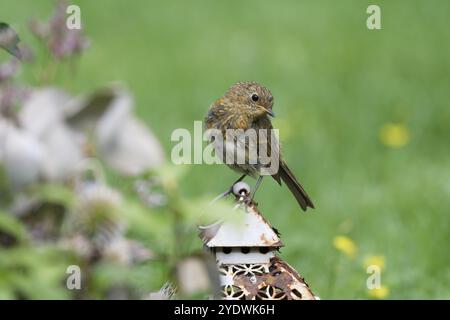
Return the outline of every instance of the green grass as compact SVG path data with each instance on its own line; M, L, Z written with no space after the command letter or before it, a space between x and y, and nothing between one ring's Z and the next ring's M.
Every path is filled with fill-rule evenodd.
M302 273L315 293L324 299L341 298L366 298L366 273L362 261L366 255L384 255L387 260L381 283L390 288L389 298L450 298L450 257L448 247L450 243L450 155L448 151L450 134L450 50L449 1L376 1L382 9L382 31L369 31L365 25L367 6L375 1L286 1L282 2L256 1L173 1L165 3L154 1L79 1L87 35L92 39L92 46L84 56L77 77L71 85L73 93L84 92L115 80L123 81L135 95L137 112L159 137L169 157L171 148L170 133L177 127L193 128L193 120L202 120L210 103L223 94L230 85L239 80L255 80L268 86L275 96L276 124L280 130L285 157L316 203L317 210L303 215L288 190L266 179L257 195L262 212L281 232L285 246L281 256ZM225 167L197 165L192 167L182 186L187 196L221 193L238 176ZM25 24L29 17L47 18L54 1L20 1L4 0L0 5L1 19L11 23L21 33L26 31ZM379 140L379 129L389 122L401 122L409 129L411 140L406 146L396 149L386 147ZM332 239L339 234L349 235L359 248L355 259L348 259L333 248Z

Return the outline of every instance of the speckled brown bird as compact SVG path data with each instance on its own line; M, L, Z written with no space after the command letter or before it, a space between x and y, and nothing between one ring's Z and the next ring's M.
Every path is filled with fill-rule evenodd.
M208 113L205 119L205 129L217 129L221 131L225 144L229 143L226 132L227 129L241 129L246 130L252 128L258 132L258 129L266 129L270 132L267 136L261 135L257 135L257 146L265 145L267 149L267 155L274 159L279 159L278 171L270 175L281 185L281 180L287 185L301 207L305 212L308 207L314 208L314 205L310 198L280 155L278 141L269 137L273 128L269 117L274 117L273 106L274 100L270 91L265 87L255 82L238 82L227 91L224 96L216 101L211 105ZM269 164L260 162L258 156L258 161L255 163L248 161L249 145L252 146L246 139L244 143L240 143L235 140L232 142L235 149L244 148L245 156L245 163L227 163L228 166L239 173L243 174L238 181L242 180L247 175L258 179L252 195L253 196L260 184L263 177L262 172L263 168L267 168ZM216 146L218 143L216 139L211 139Z

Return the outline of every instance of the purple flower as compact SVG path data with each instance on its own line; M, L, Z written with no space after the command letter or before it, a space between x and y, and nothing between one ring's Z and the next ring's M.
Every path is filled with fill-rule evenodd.
M17 59L12 59L0 65L0 83L7 80L11 79L17 72L19 68L19 64Z
M68 29L66 25L66 11L68 4L64 1L59 1L52 16L48 22L41 22L36 20L32 20L29 25L32 32L45 43L52 55L58 59L63 59L74 55L79 54L87 48L90 42L81 34L81 30L73 29Z

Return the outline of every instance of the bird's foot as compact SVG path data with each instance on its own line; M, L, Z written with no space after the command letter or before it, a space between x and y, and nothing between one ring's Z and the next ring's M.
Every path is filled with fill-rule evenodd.
M250 206L254 205L256 206L259 204L250 197L247 196L243 198L243 202L246 206Z

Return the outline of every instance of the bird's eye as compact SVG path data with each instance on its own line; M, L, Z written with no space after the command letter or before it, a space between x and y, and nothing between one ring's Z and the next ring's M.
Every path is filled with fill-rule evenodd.
M253 94L251 97L252 101L256 102L257 101L259 100L259 96L257 94Z

